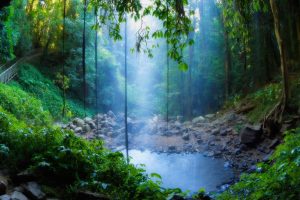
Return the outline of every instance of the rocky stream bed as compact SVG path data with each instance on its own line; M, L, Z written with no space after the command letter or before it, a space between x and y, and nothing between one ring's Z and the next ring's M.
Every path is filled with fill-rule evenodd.
M269 138L263 135L261 124L249 124L245 116L238 114L232 111L221 114L212 114L197 117L190 121L183 122L181 116L171 120L167 123L162 117L156 116L146 119L128 118L129 142L129 149L134 150L149 151L157 153L168 153L172 154L181 153L199 153L207 157L219 158L224 160L224 168L231 168L235 175L231 182L223 184L226 185L231 184L239 179L239 175L243 172L251 172L261 170L254 165L259 162L266 162L273 152L275 147L282 142L282 138L278 137ZM123 151L125 148L124 115L120 114L115 114L111 111L106 114L99 114L92 118L75 118L68 124L61 125L63 128L72 130L79 136L91 140L100 138L104 140L106 147L114 151ZM52 199L47 197L40 186L31 175L24 172L19 173L16 177L9 177L5 170L0 170L0 200ZM79 195L84 199L107 199L99 194L84 192ZM299 123L299 117L285 122L281 131L292 127L295 123Z
M226 161L223 167L228 167L232 168L236 171L237 177L242 172L259 170L254 166L258 162L267 161L277 145L281 143L281 138L277 137L270 138L263 135L261 124L249 124L245 116L237 114L232 110L221 115L212 114L197 117L190 121L183 122L181 117L171 120L167 123L161 116L154 116L149 119L128 118L129 142L129 149L148 150L160 153L193 153L198 152L209 157L222 158ZM107 147L115 151L125 150L124 117L121 113L116 115L111 111L106 114L99 114L93 118L83 118L85 119L76 118L64 127L75 131L76 134L89 140L100 138L104 140ZM290 127L292 123L286 123L284 127Z

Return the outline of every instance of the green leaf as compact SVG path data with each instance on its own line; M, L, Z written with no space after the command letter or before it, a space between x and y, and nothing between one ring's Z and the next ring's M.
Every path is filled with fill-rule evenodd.
M178 66L180 70L185 72L186 71L188 70L188 65L184 62L179 63L179 66Z

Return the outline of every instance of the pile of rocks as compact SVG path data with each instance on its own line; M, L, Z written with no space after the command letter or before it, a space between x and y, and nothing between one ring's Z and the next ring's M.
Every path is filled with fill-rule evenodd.
M128 118L129 143L130 148L139 149L148 149L152 151L172 153L191 152L200 152L207 156L223 158L228 161L228 165L236 168L241 171L249 169L258 162L268 159L276 146L281 142L280 138L275 138L271 139L263 137L261 125L254 125L248 124L246 117L233 111L221 114L211 114L203 116L199 116L190 121L182 121L182 117L179 116L166 122L163 117L157 115L147 119L142 119ZM99 114L93 118L86 118L82 119L76 118L66 126L77 134L88 139L100 138L105 140L106 146L114 150L123 150L125 140L124 127L124 114L118 114L116 115L111 111L106 114Z
M33 200L51 200L49 199L56 200L53 198L47 198L46 194L42 191L41 186L36 182L32 181L28 181L28 180L24 175L24 173L21 173L15 178L14 183L17 179L17 184L14 185L11 183L12 181L6 173L2 171L0 171L0 200L28 200L32 199Z
M10 177L7 170L0 170L0 200L60 200L56 197L53 197L53 195L58 196L59 194L53 194L54 188L50 195L44 192L43 191L42 186L36 182L37 178L35 175L27 171L21 172L18 174ZM109 200L110 198L102 194L98 193L91 192L86 190L81 190L74 193L74 198L80 200ZM49 186L46 188L50 188Z

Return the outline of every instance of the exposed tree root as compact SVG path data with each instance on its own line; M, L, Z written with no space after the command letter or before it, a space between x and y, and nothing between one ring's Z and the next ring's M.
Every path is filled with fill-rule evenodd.
M280 131L282 124L284 112L286 111L286 107L287 103L286 102L286 98L284 94L283 94L280 100L274 107L265 117L263 123L263 131L267 136L271 137L273 136Z

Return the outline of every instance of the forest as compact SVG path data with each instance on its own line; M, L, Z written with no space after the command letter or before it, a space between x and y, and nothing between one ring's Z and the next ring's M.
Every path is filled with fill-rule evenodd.
M48 200L52 199L79 200L294 200L300 199L300 0L0 0L0 200Z

